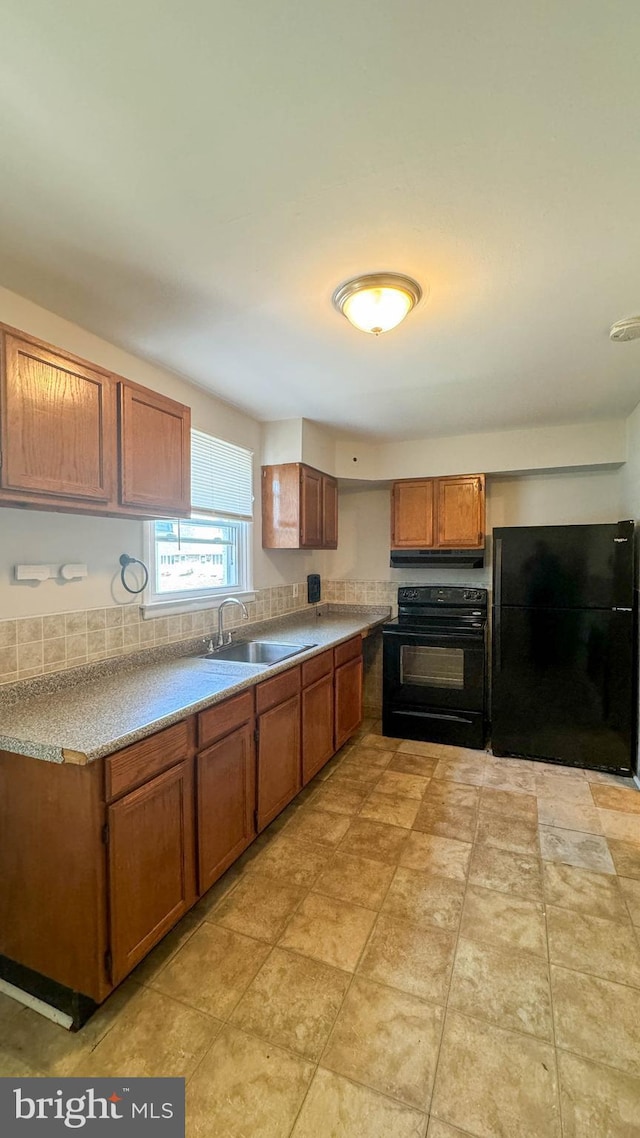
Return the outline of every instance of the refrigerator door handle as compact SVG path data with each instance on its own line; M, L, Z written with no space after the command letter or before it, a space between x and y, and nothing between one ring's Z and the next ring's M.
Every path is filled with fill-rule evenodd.
M494 571L493 612L494 659L493 663L495 674L499 673L501 669L501 611L502 571L502 538L498 537L494 539Z
M502 538L496 538L494 544L494 589L493 604L497 610L501 606L502 577Z

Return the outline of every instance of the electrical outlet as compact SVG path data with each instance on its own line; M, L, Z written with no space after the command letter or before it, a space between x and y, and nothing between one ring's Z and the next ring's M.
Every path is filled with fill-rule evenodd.
M293 584L293 597L296 598L298 597L299 588L298 584Z

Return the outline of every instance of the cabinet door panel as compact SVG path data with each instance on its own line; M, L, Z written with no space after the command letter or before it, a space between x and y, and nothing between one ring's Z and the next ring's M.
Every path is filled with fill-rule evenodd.
M465 476L438 480L438 547L449 548L480 547L484 545L485 498L483 476Z
M335 672L335 751L340 748L359 726L362 720L362 686L363 668L362 657L360 656L337 668Z
M328 674L302 692L302 780L304 786L316 774L334 753L334 694L333 674Z
M189 516L190 511L190 409L155 393L131 384L120 383L121 503L125 506Z
M7 334L5 338L4 380L2 393L3 461L1 472L3 488L62 498L73 498L107 504L114 499L115 465L115 388L111 377L70 360L63 355Z
M113 981L116 985L147 953L190 907L195 898L195 857L193 827L193 780L191 760L185 760L112 805L108 809L110 910Z
M236 859L255 837L255 759L253 737L253 723L249 722L197 756L197 796L199 893L206 891Z
M391 544L392 548L428 548L434 545L434 503L433 480L420 480L394 483L392 494L392 521Z
M304 548L320 548L323 543L323 526L322 522L323 502L322 475L318 472L304 466L300 467L301 520L301 530L300 545Z
M338 542L338 488L336 479L325 475L322 480L323 486L323 544L325 548L337 548Z
M291 800L301 788L300 733L300 694L274 707L259 717L258 768L258 831L262 830Z

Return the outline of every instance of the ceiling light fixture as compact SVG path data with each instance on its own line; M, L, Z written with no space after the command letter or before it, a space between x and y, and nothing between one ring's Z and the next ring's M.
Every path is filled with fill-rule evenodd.
M376 336L397 326L419 302L423 294L420 285L413 279L404 275L390 272L368 274L350 279L337 288L333 295L333 305L358 329Z
M610 330L610 337L613 342L622 342L640 338L640 316L634 316L619 321L613 324Z

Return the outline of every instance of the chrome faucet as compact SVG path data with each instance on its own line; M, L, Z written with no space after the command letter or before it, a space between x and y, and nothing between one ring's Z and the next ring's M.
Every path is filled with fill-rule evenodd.
M212 640L212 647L214 651L231 642L231 632L229 631L225 634L223 630L223 615L225 606L232 604L239 605L242 609L244 620L248 619L248 612L244 603L240 600L233 597L229 597L222 601L218 608L218 622L217 633Z

